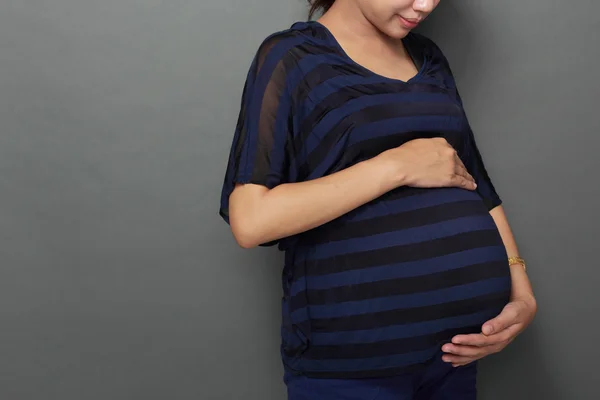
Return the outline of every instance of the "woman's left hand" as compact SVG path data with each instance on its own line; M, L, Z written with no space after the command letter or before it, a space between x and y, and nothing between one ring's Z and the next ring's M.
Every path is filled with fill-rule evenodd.
M536 299L531 295L514 298L505 306L500 314L482 325L482 333L476 334L463 334L457 335L452 338L452 343L447 343L443 345L442 350L446 353L441 358L447 362L451 362L454 367L465 365L471 362L491 354L500 352L510 343L530 324L534 317L537 310Z

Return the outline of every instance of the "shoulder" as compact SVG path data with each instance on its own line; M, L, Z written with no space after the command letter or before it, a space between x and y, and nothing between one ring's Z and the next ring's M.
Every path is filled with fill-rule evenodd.
M423 51L432 58L437 58L445 62L446 58L442 50L434 40L427 36L421 33L411 31L409 34L411 38L417 46L421 47L422 51Z
M427 60L427 66L428 75L437 82L443 86L448 88L455 89L456 85L453 72L449 62L439 45L431 38L423 34L415 32L411 32L410 34L416 46L420 48L424 53Z
M308 23L302 22L296 22L290 27L286 29L273 32L262 39L257 48L254 61L258 71L264 66L269 66L273 67L277 64L284 64L288 69L294 65L298 58L296 49L302 48L308 43L314 42L314 34L312 33Z

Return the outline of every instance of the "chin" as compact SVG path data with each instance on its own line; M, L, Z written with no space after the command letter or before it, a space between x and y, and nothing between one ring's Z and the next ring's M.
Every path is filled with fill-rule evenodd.
M401 26L388 26L384 29L381 31L391 38L396 39L402 39L408 35L408 34L411 30L405 28Z

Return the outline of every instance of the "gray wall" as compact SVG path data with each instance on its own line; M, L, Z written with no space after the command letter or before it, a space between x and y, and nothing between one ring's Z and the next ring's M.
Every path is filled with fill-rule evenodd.
M264 36L305 17L302 0L143 0L1 0L0 13L0 398L8 400L233 399L284 399L278 337L281 255L274 249L238 250L225 224L217 216L219 193L245 75L255 48ZM527 259L540 307L535 324L504 351L481 362L481 399L594 399L596 393L598 318L598 264L593 241L599 237L598 116L600 45L600 2L589 0L539 1L445 0L423 28L441 45L453 65L482 152L501 195L522 252Z

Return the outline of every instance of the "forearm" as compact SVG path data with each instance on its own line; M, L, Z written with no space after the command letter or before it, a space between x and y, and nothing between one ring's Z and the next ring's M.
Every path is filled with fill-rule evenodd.
M237 205L230 213L247 219L241 225L245 226L246 233L239 233L235 236L241 238L243 247L254 247L260 244L306 231L326 223L376 198L402 184L402 174L392 165L376 157L359 163L327 176L312 180L294 183L281 184L270 190L265 190L263 195L249 200L251 196L244 196L244 201L230 202ZM243 196L242 189L234 192L232 196ZM236 229L235 218L232 218L232 228Z
M490 214L493 218L497 226L509 257L519 256L518 248L513 234L502 206L501 205L490 210ZM527 297L533 299L534 301L533 290L527 274L522 266L518 264L510 266L511 275L511 279L513 287L512 294L512 298L521 297Z

